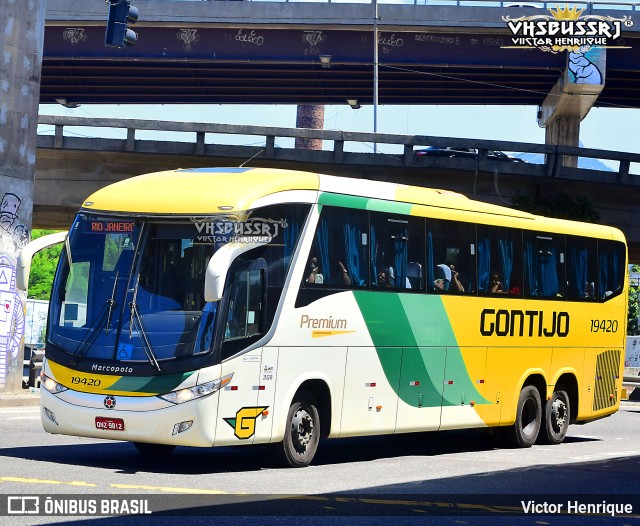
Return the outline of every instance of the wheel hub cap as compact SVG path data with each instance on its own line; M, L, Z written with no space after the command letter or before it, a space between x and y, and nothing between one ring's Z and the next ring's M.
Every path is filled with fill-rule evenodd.
M294 440L303 450L308 445L312 438L313 434L313 422L311 416L305 410L301 409L294 414L292 422L292 432Z

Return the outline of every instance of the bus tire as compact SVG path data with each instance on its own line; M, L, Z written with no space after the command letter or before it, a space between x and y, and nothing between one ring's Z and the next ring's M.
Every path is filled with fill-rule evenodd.
M542 408L540 396L538 391L533 385L527 385L522 390L519 396L517 407L516 419L514 425L503 429L502 435L508 444L514 447L526 448L530 447L535 443L540 431L542 416Z
M280 451L282 459L285 465L291 467L305 467L310 464L316 453L320 436L320 419L315 398L308 391L300 391L294 399L288 411L285 434L283 441L280 445Z
M176 446L174 445L159 444L151 443L133 442L133 444L137 450L141 453L146 456L164 456L170 454L174 450Z
M539 441L544 444L555 445L562 443L568 430L570 417L570 404L568 395L564 390L559 390L554 392L550 400L547 401L544 408L544 420L541 432L539 437Z

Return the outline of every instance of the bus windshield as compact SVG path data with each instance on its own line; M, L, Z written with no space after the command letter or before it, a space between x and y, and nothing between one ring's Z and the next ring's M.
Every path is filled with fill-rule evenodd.
M53 292L49 339L54 345L72 354L77 359L88 358L126 360L160 360L204 351L206 344L196 345L197 330L203 309L203 277L207 262L217 247L210 243L197 243L193 224L148 223L143 230L143 223L137 220L79 215L71 229L68 245L63 255ZM215 309L210 309L206 317L215 316Z
M85 359L149 364L158 372L163 372L163 364L210 354L213 349L218 302L204 302L204 276L209 259L221 246L247 233L247 226L237 228L239 222L228 217L190 218L177 221L99 216L80 213L72 226L58 269L52 292L47 343L65 356L72 367ZM260 229L253 223L250 232L275 237L266 239L266 247L259 256L278 278L272 284L283 281L299 230L299 219L283 217L281 205L259 210L259 216L268 218L270 226ZM289 232L277 232L283 224Z

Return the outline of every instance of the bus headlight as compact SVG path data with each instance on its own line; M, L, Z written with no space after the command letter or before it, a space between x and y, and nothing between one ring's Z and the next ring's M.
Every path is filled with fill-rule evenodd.
M214 393L229 383L233 377L233 373L232 373L221 378L189 388L185 388L174 391L158 396L163 399L174 404L180 404L192 400L204 397Z
M68 390L68 388L60 384L51 378L44 374L41 374L41 386L45 388L48 391L53 394L57 394L64 391Z

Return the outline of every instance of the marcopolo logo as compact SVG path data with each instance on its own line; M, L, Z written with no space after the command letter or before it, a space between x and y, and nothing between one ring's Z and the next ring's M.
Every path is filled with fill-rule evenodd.
M527 16L513 19L508 16L502 17L512 34L511 41L513 45L504 47L515 48L537 48L547 52L557 53L563 51L575 52L581 49L594 46L601 47L611 47L620 38L623 27L631 27L634 23L628 15L620 19L609 16L591 15L581 16L585 9L575 6L571 8L565 5L562 9L558 6L547 9L552 15L543 15Z
M278 238L283 230L288 227L287 221L283 219L276 219L256 217L247 218L243 220L231 216L220 218L191 218L197 231L197 241L203 243L225 244L231 242L258 243L269 243Z

